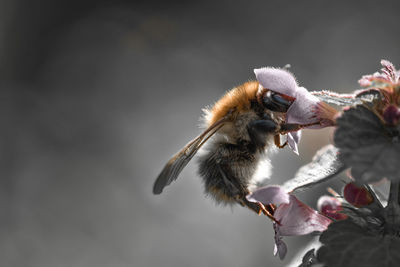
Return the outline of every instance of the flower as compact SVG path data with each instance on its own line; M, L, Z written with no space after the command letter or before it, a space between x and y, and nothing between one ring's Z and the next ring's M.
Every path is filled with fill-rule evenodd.
M307 128L321 128L329 126L329 120L331 119L331 115L325 118L327 111L331 111L332 107L321 101L317 97L313 95L304 87L299 87L293 74L284 69L266 67L258 69L253 69L257 79L263 88L266 88L279 93L295 98L295 100L289 108L287 114L286 122L304 125L311 124L316 124L311 126L307 126Z
M373 74L361 76L363 77L358 81L361 86L364 87L376 86L381 84L385 84L394 85L399 84L400 71L395 69L394 65L390 62L382 59L380 63L383 67L380 72L376 72Z
M252 202L259 202L265 205L273 204L275 208L272 215L275 219L273 225L275 232L275 242L274 255L279 255L280 259L284 258L287 251L287 245L282 241L282 236L291 236L304 235L316 231L322 231L326 230L331 221L330 219L320 214L315 210L310 207L299 200L293 195L287 193L280 186L267 186L259 189L247 196L247 199Z
M327 229L328 226L331 222L331 220L324 216L320 214L315 210L310 207L299 200L293 195L290 195L290 199L289 203L284 203L279 206L276 210L274 214L275 219L279 222L279 231L282 236L290 236L305 235L315 231L321 232Z
M293 74L284 69L268 67L253 70L260 85L260 90L266 88L275 92L295 98L295 99L287 111L286 116L286 123L291 124L297 124L303 126L300 128L312 128L316 129L334 125L334 118L337 112L333 107L321 101L315 96L310 93L305 87L299 87ZM300 133L290 132L287 136L289 147L298 155L297 148L301 135Z
M335 197L324 195L319 198L317 204L317 208L322 214L335 220L342 220L347 218L346 214L341 213L343 210L341 201L340 201Z
M382 67L381 72L377 72L371 75L364 75L358 82L363 86L368 86L370 87L357 92L356 97L361 97L362 103L348 107L336 120L337 127L334 136L335 145L339 148L339 159L349 167L351 168L351 174L358 183L369 183L379 181L384 177L392 181L400 181L400 171L397 165L400 152L400 72L396 70L393 64L385 60L381 60Z

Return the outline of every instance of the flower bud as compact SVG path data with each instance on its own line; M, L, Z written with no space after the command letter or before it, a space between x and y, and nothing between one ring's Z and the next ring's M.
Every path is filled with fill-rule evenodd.
M390 106L386 107L383 113L383 117L386 123L391 126L394 126L398 124L400 119L400 109L394 105L388 105Z
M366 187L364 186L358 186L356 183L352 182L347 184L344 188L344 190L343 194L346 201L354 206L359 208L370 204L374 201L373 197Z
M320 197L317 204L317 207L320 212L326 216L331 218L335 220L342 220L347 218L347 215L340 212L343 210L341 203L337 198L325 195Z

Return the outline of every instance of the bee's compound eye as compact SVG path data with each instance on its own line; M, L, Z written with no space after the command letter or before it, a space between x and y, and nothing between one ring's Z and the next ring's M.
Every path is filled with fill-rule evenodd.
M265 94L263 100L263 102L264 106L272 111L279 112L287 112L287 111L291 105L293 103L294 99L292 101L291 97L286 96L279 93L274 92L270 90L268 90Z
M285 99L282 95L277 93L273 93L271 97L274 102L282 106L286 106L287 108L288 109L293 102L292 100Z

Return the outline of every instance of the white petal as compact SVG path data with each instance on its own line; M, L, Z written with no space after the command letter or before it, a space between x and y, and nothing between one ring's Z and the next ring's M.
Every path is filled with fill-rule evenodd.
M293 96L295 91L298 86L294 76L288 71L283 69L268 67L264 67L266 68L254 69L254 72L258 81L263 87L274 91L280 93L288 95Z
M261 188L260 188L247 196L247 199L252 202L260 202L264 204L274 204L278 206L283 203L289 203L289 194L279 186L266 186Z
M301 131L296 131L298 132L291 132L287 134L287 139L289 147L292 149L295 154L299 155L298 148L298 144L300 140L301 136Z

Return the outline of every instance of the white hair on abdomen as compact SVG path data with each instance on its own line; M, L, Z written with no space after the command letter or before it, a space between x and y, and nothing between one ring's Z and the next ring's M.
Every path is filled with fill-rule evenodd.
M267 184L267 179L268 181L271 177L272 171L272 166L271 162L269 158L270 157L265 154L264 154L259 162L256 170L252 177L248 188L250 192L254 191L255 190L259 187L264 186ZM273 148L269 148L267 154L272 154L270 153L277 150Z

